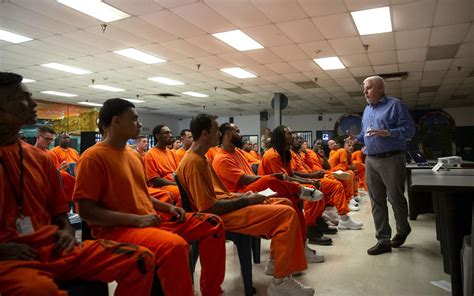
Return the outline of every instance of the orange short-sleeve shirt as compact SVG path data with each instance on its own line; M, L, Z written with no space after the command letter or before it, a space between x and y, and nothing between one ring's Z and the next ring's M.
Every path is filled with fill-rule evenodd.
M238 149L235 149L234 153L229 152L221 148L221 152L217 154L213 161L212 165L214 169L227 188L231 192L238 192L243 186L237 184L243 175L255 175L250 165L245 158L243 154L244 152Z
M191 206L195 211L204 211L210 208L220 199L226 199L232 196L217 174L214 170L206 157L202 157L192 151L188 151L183 158L177 171L177 175L181 184L187 192Z
M309 173L309 171L306 165L304 164L303 160L297 153L292 150L291 149L291 154L292 158L291 163L291 167L296 171L303 173Z
M180 162L184 156L186 152L186 150L185 149L181 147L181 148L177 150L174 152L175 154L177 164L178 166Z
M270 149L266 151L262 158L262 161L259 167L259 175L267 175L277 173L283 173L293 177L294 173L291 162L287 165L284 165L280 156L274 148L270 148Z
M104 208L115 211L142 215L155 213L148 191L144 167L141 157L137 152L130 148L117 148L102 142L91 147L84 152L77 165L76 172L76 182L73 197L74 202L84 199L88 199L96 201L98 205ZM104 230L104 228L91 226L95 235L99 232Z
M153 146L145 155L145 165L147 176L149 181L156 178L163 178L174 182L173 174L177 168L177 163L175 155L169 148L161 149Z
M50 152L55 154L59 163L66 162L77 162L79 159L79 154L75 149L68 147L70 148L65 149L59 146L57 146L50 150Z
M15 242L38 245L41 244L41 240L50 240L53 235L57 230L57 226L51 224L52 217L67 213L69 209L64 192L61 187L58 173L54 166L50 156L43 151L24 142L20 141L23 152L24 176L24 182L22 208L25 216L30 216L35 232L33 234L22 236L19 235L16 228L16 220L18 216L18 208L13 189L19 192L20 176L20 166L19 147L18 143L7 146L0 147L0 154L4 165L0 165L0 242ZM10 179L15 189L11 188Z

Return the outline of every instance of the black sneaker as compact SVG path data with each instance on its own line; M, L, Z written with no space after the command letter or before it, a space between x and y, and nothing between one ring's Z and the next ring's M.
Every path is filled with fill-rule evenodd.
M337 234L338 231L337 228L331 227L321 218L319 218L316 223L316 231L319 233L331 235Z
M391 248L390 244L383 244L379 242L376 245L368 249L367 252L370 255L377 255L385 253L391 252Z
M322 235L320 236L312 236L308 237L308 241L310 244L323 245L332 245L333 243L332 239Z
M397 248L403 245L405 242L408 236L411 232L411 228L409 228L409 230L403 235L397 233L392 239L390 243L392 248Z

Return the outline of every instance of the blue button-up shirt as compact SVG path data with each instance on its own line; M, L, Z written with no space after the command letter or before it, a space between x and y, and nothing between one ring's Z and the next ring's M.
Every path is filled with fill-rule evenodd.
M365 154L371 155L406 149L406 140L412 138L415 133L415 124L405 105L398 99L386 96L383 96L376 105L368 104L365 109L363 115L361 132L357 137L359 142L365 143L366 147ZM391 135L387 137L375 136L367 136L367 130L389 130Z

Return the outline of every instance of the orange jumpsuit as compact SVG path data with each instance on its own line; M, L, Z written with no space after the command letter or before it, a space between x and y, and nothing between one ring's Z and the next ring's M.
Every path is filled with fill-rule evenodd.
M337 208L339 215L344 215L350 212L346 199L343 187L341 183L326 175L324 177L319 179L321 183L321 191L323 194L323 200L316 202L304 202L304 213L307 225L310 226L314 226L317 219L321 217L325 209L326 205L333 205ZM305 164L301 156L292 151L292 159L291 163L294 170L304 173L312 173Z
M357 150L352 153L352 161L359 177L359 182L357 187L362 188L367 191L367 187L365 179L365 156L361 150Z
M236 148L241 151L243 155L247 162L251 165L256 164L260 164L261 161L250 152L247 152L243 150Z
M221 148L219 146L216 146L209 148L208 153L207 151L206 156L211 164L212 164L213 161L216 155L220 152Z
M50 157L41 150L20 141L23 150L24 178L25 182L22 205L24 215L30 218L34 230L33 234L21 235L17 232L16 221L19 216L18 207L12 185L18 190L20 181L19 156L19 143L0 147L0 153L7 169L0 164L0 243L10 243L25 244L33 248L37 253L37 260L30 261L22 260L0 260L0 294L5 295L45 295L67 295L66 291L60 291L53 280L71 280L76 278L109 282L116 280L118 284L115 295L132 295L141 290L145 295L150 293L154 274L154 256L148 249L134 245L124 245L109 241L100 240L96 241L90 240L86 241L80 246L74 247L72 251L53 256L53 250L56 240L56 234L58 227L51 222L53 217L67 213L68 207L64 194L60 186L57 172Z
M249 153L255 158L259 160L261 160L261 155L256 151L252 149Z
M147 188L144 167L139 155L129 148L117 148L102 142L95 145L84 152L78 164L77 171L77 180L74 195L74 200L86 199L95 201L102 207L113 211L141 215L158 214L162 219L161 224L157 227L136 228L130 227L103 227L91 224L92 235L96 237L115 240L120 242L137 244L149 248L155 255L158 274L165 295L193 295L192 281L190 275L188 254L189 250L188 242L199 241L199 255L202 268L200 284L202 295L220 295L222 291L220 286L224 279L225 267L225 244L224 225L218 216L198 213L186 214L186 220L182 223L173 222L169 214L155 213Z
M227 230L244 234L263 237L272 239L270 249L271 255L275 261L275 269L274 276L278 278L289 276L293 273L307 268L304 252L303 238L299 229L299 218L292 207L284 204L259 204L249 206L220 215ZM182 160L177 172L179 178L190 199L190 204L194 210L205 211L212 207L218 200L232 198L233 196L224 185L206 158L201 156L189 150Z
M178 166L181 160L184 156L186 152L186 150L185 149L181 147L181 148L177 150L174 152L177 164Z
M51 157L53 161L54 166L58 169L61 176L62 181L62 185L68 201L71 201L75 183L75 177L71 175L67 171L59 169L61 164L63 161L68 162L72 162L76 163L79 158L78 152L72 148L64 149L59 146L57 146L51 150L46 151Z
M356 179L356 176L354 172L348 168L351 164L351 155L344 148L340 148L330 157L328 161L331 166L331 171L333 172L339 170L345 171L351 175L349 179L342 182L345 188L346 196L349 200L354 196L357 196L358 194Z
M150 187L153 179L158 178L162 178L174 182L173 174L176 170L178 165L175 155L169 148L162 149L154 147L149 149L145 155L145 163L146 173ZM163 190L171 192L173 196L174 200L180 204L180 195L178 187L175 185L167 185L159 187Z

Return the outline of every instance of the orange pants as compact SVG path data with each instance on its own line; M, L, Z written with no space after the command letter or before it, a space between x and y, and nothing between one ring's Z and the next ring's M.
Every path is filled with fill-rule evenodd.
M360 162L354 161L353 162L354 166L359 179L358 186L358 188L362 188L367 191L367 187L365 179L365 164Z
M294 209L290 206L285 204L281 204L281 199L272 199L273 204L262 204L249 206L221 215L221 217L224 222L226 230L249 235L264 237L268 239L272 238L270 249L270 256L275 260L275 269L274 276L280 278L288 276L295 272L305 270L307 267L304 251L304 246L299 224L299 219ZM288 201L283 200L288 204Z
M317 180L321 181L321 187L320 189L323 194L323 198L316 202L312 202L304 201L304 213L305 221L307 226L316 226L316 220L321 217L325 209L327 204L332 204L339 205L343 211L341 204L341 198L344 205L346 203L344 198L343 189L337 181L325 177Z
M344 187L341 182L330 175L326 175L321 182L324 183L323 194L327 194L331 196L331 201L328 202L328 205L335 206L337 209L339 215L345 215L350 212L348 205L348 201L345 194Z
M283 197L289 199L299 218L302 235L303 239L306 240L306 225L300 199L299 198L299 194L301 186L300 184L288 181L284 181L270 175L265 175L258 179L254 182L239 190L241 192L253 191L256 192L262 191L269 188L278 193L278 197Z
M154 255L146 248L128 244L122 244L111 241L97 240L99 241L85 241L82 246L76 246L72 251L57 258L52 258L52 251L54 246L52 242L45 246L36 248L38 255L38 261L8 260L0 261L0 294L5 295L67 295L66 291L60 290L53 280L65 281L74 279L93 280L107 282L117 281L118 285L116 289L115 295L136 295L138 290L141 295L150 295L154 274Z
M167 185L165 186L159 187L159 189L170 192L173 198L173 200L172 204L181 206L181 199L179 189L176 185Z
M176 200L172 193L168 191L162 187L160 188L148 187L148 193L154 198L162 202L172 204L180 207L182 206L181 201L181 199ZM169 185L172 186L174 185Z
M356 191L357 193L357 189L354 191L355 178L355 174L354 171L350 170L346 171L346 173L348 173L352 176L346 180L339 180L342 184L344 188L344 190L346 197L347 202L349 202L355 194Z
M201 275L200 284L202 295L222 295L221 285L224 279L225 269L225 242L224 225L218 216L200 213L187 213L185 223L169 222L169 216L161 215L164 221L159 227L137 228L128 228L116 227L105 233L100 234L105 238L145 246L154 253L158 270L158 275L165 295L194 295L189 266L189 242L199 241L199 254L201 265Z

